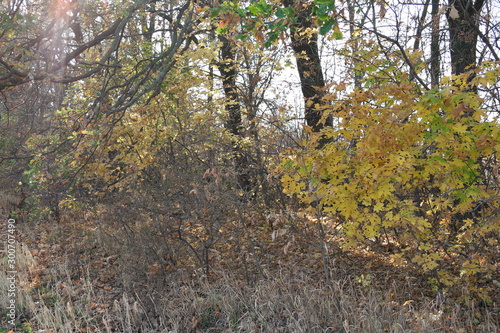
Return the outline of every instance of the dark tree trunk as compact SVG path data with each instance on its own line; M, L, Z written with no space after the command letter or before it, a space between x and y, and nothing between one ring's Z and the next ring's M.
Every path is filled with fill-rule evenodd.
M461 74L472 68L476 65L476 53L477 41L479 33L478 20L480 12L485 3L485 0L449 0L449 4L450 8L447 14L450 38L450 45L452 72L454 74Z
M359 43L356 39L355 35L356 23L355 21L356 9L354 5L353 0L348 0L347 3L349 22L349 28L351 43L351 48L354 55L358 51ZM352 60L353 61L352 68L354 75L354 87L359 90L363 89L362 88L362 73L356 69L356 65L360 63L360 62L355 55Z
M486 0L449 0L449 9L447 15L448 23L449 27L452 74L459 75L467 72L476 66L477 40L480 32L479 27L479 16ZM466 219L474 219L478 213L475 208L474 210L452 214L450 227L455 232L461 228ZM472 116L474 111L472 110L463 113L462 117L468 117ZM462 200L457 198L454 202L454 206L459 205ZM468 80L472 80L476 74L472 73L468 76ZM477 92L475 86L467 89L468 91ZM478 202L475 206L481 207L485 202Z
M242 128L241 107L238 98L238 94L236 85L237 71L235 62L236 58L236 53L234 47L226 36L220 35L219 38L222 43L221 52L221 60L219 65L226 101L225 109L227 113L228 118L226 122L226 127L230 132L236 136L242 136Z
M439 42L440 34L439 23L439 0L432 0L432 8L431 15L432 13L431 34L430 66L431 86L433 88L438 86L440 81L440 55Z
M233 146L235 169L237 174L238 184L244 191L251 191L251 180L248 174L248 158L240 144L240 138L244 136L242 124L241 107L238 97L238 92L236 82L238 72L236 66L236 50L230 39L223 35L219 35L219 39L222 43L221 50L221 60L218 64L222 80L226 102L225 107L227 118L225 125L229 132L234 135L233 142Z
M321 106L324 105L323 97L325 93L325 84L318 48L318 35L315 33L311 33L307 30L310 28L314 29L313 23L310 19L311 11L310 3L303 1L297 1L285 0L284 4L295 8L297 14L296 18L297 20L295 25L291 27L291 36L292 48L296 57L297 67L301 83L301 88L305 102L305 117L307 125L311 127L313 131L318 132L325 126L332 126L332 120L328 119L323 124L321 120L323 113Z

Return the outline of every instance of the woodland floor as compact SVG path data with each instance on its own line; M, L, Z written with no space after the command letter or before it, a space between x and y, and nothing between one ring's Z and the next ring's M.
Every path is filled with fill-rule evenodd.
M260 251L258 256L264 259L259 269L245 270L243 265L233 264L230 259L214 261L208 276L201 268L183 267L162 270L151 266L142 276L131 268L134 264L118 253L112 253L101 233L99 223L80 222L77 218L68 218L59 223L50 221L28 222L20 221L17 226L17 263L18 267L17 316L15 328L6 322L4 311L0 323L0 332L50 333L55 332L498 332L500 327L498 295L494 295L492 304L483 304L466 299L467 293L448 295L433 291L419 271L407 265L396 265L385 258L361 249L347 253L338 251L340 240L329 240L328 268L330 281L325 278L324 261L320 255L304 255L315 252L314 245L294 236ZM6 302L6 276L2 273L0 280L2 303Z

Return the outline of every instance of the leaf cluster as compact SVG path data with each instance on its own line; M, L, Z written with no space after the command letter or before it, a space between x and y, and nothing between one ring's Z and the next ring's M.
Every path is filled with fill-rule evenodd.
M500 203L497 155L500 148L500 128L496 119L489 117L480 95L475 92L496 85L500 67L494 62L476 70L474 78L470 81L470 73L445 79L440 87L426 91L413 82L407 74L399 73L396 80L385 78L379 72L377 77L366 76L370 89L363 90L357 89L343 97L329 95L333 105L324 113L334 119L334 126L317 135L302 148L287 152L281 165L285 173L282 182L287 192L318 208L325 214L338 217L343 221L342 230L345 248L368 246L375 250L393 246L399 250L389 255L396 262L406 261L419 267L429 274L437 287L446 288L463 278L474 285L493 279L499 247L498 239ZM330 142L321 149L316 149L318 139Z
M272 1L269 3L264 0L253 0L249 5L245 6L237 2L230 1L226 1L211 10L210 16L213 18L220 17L224 14L232 13L238 16L242 26L243 33L238 34L236 38L243 40L248 39L249 35L255 35L258 40L264 44L264 46L269 47L281 37L287 30L292 29L297 22L297 17L304 9L295 7L279 1ZM330 32L337 24L337 20L334 14L335 10L335 2L331 0L315 0L311 2L311 7L309 10L308 19L314 21L319 28L319 33L324 35ZM225 24L216 31L221 34L229 32ZM339 33L336 28L336 36Z

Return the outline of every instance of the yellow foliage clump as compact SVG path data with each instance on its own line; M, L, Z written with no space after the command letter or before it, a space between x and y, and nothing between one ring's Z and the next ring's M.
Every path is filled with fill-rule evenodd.
M497 120L488 113L489 107L478 91L484 91L497 84L500 68L499 64L487 64L477 71L471 81L469 74L444 80L440 88L426 90L413 83L408 75L400 74L397 81L385 79L380 75L367 83L370 89L356 90L335 101L327 115L334 118L334 126L312 136L311 140L302 148L286 152L282 164L284 189L289 195L296 195L306 203L317 203L323 213L339 217L344 221L342 230L346 247L374 245L380 243L393 243L400 249L401 256L435 277L434 282L443 288L460 278L491 274L499 248L498 239L500 202L497 153L500 146L500 128ZM319 141L327 143L318 148Z

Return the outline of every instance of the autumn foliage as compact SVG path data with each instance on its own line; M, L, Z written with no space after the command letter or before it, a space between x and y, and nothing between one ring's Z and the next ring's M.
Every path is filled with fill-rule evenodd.
M282 180L286 192L299 198L313 210L341 220L342 246L347 249L364 245L375 251L390 251L387 255L396 263L409 262L427 273L434 287L444 289L460 281L467 281L481 297L488 299L488 291L478 286L491 278L497 268L499 217L500 202L498 196L499 183L497 154L500 147L499 129L496 116L489 113L486 94L489 88L496 83L500 68L495 62L474 70L474 78L470 80L470 73L445 79L439 88L425 90L411 80L409 74L391 72L392 78L377 68L368 71L365 88L340 96L340 90L330 95L331 107L324 115L333 117L335 125L312 137L302 148L289 150L285 153L281 167L284 173ZM318 150L316 142L326 137L330 142Z
M202 332L206 331L271 332L358 332L495 331L498 326L500 231L500 89L499 16L492 14L500 6L493 0L454 0L443 6L438 0L384 1L331 0L171 1L149 0L43 1L13 0L0 5L0 186L0 211L18 224L20 313L15 329L66 332ZM0 274L0 297L6 282L5 275Z

